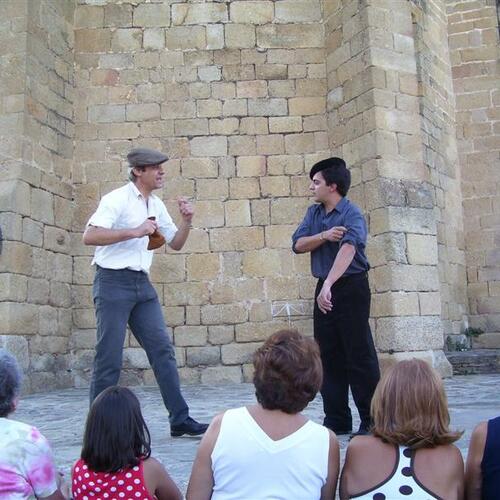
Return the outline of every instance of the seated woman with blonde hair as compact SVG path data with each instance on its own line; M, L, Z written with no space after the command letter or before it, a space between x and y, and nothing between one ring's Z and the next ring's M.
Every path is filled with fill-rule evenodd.
M296 331L284 330L271 335L264 345L257 350L254 357L254 382L258 404L230 410L215 417L201 442L194 464L187 492L187 499L192 500L268 499L307 500L334 498L339 468L339 449L337 440L332 431L309 420L300 413L317 394L322 380L322 370L318 347L314 340L303 336Z
M341 500L350 498L375 500L412 498L425 499L442 498L448 500L462 499L464 495L464 463L459 449L452 444L461 436L462 432L452 432L449 428L450 421L443 384L438 374L423 360L413 359L398 363L385 374L376 389L371 404L373 424L371 436L358 436L352 439L348 447L340 482L340 496Z

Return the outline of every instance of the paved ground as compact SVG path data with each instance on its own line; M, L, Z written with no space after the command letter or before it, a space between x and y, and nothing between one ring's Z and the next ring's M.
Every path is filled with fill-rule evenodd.
M30 423L37 426L51 442L55 452L57 462L64 474L69 473L71 465L79 456L83 429L88 408L87 391L80 389L70 389L62 391L27 396L21 400L18 411L13 415L14 419ZM500 414L500 404L499 375L472 375L468 376L457 376L445 381L449 403L453 428L466 431L458 444L465 458L471 432L476 423ZM162 462L178 485L185 491L196 450L199 443L199 438L170 438L166 414L157 387L138 387L133 389L140 399L144 415L152 436L153 455ZM207 422L216 414L227 408L245 405L254 401L253 386L249 384L212 386L184 386L184 394L191 408L191 413L196 419ZM320 399L316 398L307 409L305 413L315 421L320 422L322 416ZM340 443L343 456L347 445L347 437L340 437Z

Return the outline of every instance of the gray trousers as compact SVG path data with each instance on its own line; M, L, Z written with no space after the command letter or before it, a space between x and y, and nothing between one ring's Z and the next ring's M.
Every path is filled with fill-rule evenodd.
M145 351L155 375L165 405L169 413L170 424L176 425L182 423L188 416L188 407L181 393L174 349L168 334L156 291L145 273L126 269L118 270L107 269L97 266L93 289L93 294L97 323L97 339L90 393L91 402L106 388L118 384L122 364L123 350L127 323L135 337Z

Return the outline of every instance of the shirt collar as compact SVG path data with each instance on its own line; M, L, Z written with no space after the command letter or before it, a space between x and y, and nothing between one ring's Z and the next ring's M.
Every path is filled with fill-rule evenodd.
M143 196L134 183L130 181L129 184L129 186L131 190L135 197L140 198L138 197L143 198Z
M334 210L335 210L340 213L342 213L345 209L348 203L348 201L344 196L337 204Z
M330 215L335 211L339 213L341 213L346 209L347 205L350 202L344 196L337 204L333 210L327 214ZM325 205L321 204L321 208L326 215L326 213Z

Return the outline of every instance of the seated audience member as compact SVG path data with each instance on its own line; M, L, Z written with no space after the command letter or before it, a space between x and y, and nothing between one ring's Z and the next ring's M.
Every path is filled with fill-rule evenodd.
M322 380L322 370L318 347L314 340L303 336L295 331L284 330L274 333L256 352L254 358L254 382L258 404L229 410L215 417L201 442L193 467L187 491L187 500L213 499L289 499L334 499L339 469L339 446L334 433L326 428L309 420L300 413L317 394Z
M472 434L466 464L466 495L468 500L497 500L500 496L500 416L486 422L482 422L476 426Z
M139 402L134 393L126 388L113 386L104 390L92 403L85 427L81 457L75 464L72 471L72 491L74 500L84 500L88 498L122 498L170 500L182 499L181 493L160 462L151 457L150 434L142 415Z
M58 486L59 476L55 466L52 452L48 442L38 429L30 425L6 418L16 409L18 403L22 377L20 368L14 356L4 349L0 349L0 498L13 500L28 499L64 500L64 497Z
M425 361L414 359L398 363L385 374L376 389L371 405L371 412L374 423L371 436L358 436L353 438L348 447L340 482L340 499L350 498L375 500L416 498L420 499L441 498L448 500L462 499L464 494L464 466L460 450L452 444L460 437L461 432L451 432L449 428L449 416L443 384L438 374Z

